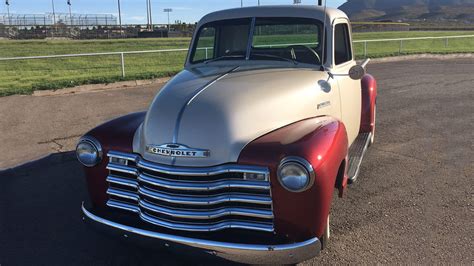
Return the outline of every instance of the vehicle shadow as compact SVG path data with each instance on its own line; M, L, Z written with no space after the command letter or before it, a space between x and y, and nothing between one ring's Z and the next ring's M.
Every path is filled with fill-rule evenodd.
M80 207L82 202L87 196L86 186L81 165L77 162L73 152L66 152L51 155L45 158L11 169L0 172L0 265L158 265L217 264L221 265L227 262L199 258L199 262L185 254L175 254L165 250L149 249L109 237L92 230L83 222Z

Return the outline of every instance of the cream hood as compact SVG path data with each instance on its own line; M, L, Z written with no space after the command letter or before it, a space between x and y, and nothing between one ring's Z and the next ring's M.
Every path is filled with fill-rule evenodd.
M148 111L144 122L135 135L134 144L134 152L141 154L146 160L169 165L204 167L236 162L242 149L252 140L291 123L323 114L317 107L321 102L325 102L328 95L318 84L319 80L328 78L326 73L309 69L289 68L269 68L263 69L214 66L207 66L198 68L190 68L183 71L175 77L157 94ZM146 152L146 145L159 145L177 143L191 148L209 150L209 158L173 158ZM330 112L330 108L325 108L325 112Z

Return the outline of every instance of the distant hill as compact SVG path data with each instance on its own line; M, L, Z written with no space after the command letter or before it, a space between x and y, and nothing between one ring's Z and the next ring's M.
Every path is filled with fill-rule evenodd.
M474 22L474 0L350 0L338 8L348 14L351 19L355 21L437 21L456 20L466 22Z

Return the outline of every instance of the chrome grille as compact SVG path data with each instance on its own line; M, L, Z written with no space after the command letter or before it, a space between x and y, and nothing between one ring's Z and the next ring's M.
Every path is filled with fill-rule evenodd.
M108 153L109 162L107 168L109 172L107 179L109 186L107 193L109 197L107 206L135 213L144 221L154 225L175 230L194 231L216 231L235 228L269 232L273 232L273 217L268 168L234 165L229 165L207 168L190 168L166 166L152 163L144 160L138 155L112 151Z

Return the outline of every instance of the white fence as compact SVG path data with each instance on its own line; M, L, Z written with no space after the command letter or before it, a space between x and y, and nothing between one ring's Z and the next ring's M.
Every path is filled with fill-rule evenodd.
M126 67L124 57L125 55L138 54L162 53L173 52L187 52L189 49L164 49L162 50L132 51L116 52L93 53L75 54L56 55L38 56L17 57L5 58L0 58L0 62L4 61L25 60L31 60L59 58L87 57L102 56L112 56L114 55L119 56L121 65L121 71L122 77L125 77L126 71ZM399 51L400 55L403 51L404 43L408 41L425 40L434 40L439 39L444 40L445 47L449 46L449 39L474 38L474 35L462 35L460 36L450 36L428 37L405 38L389 39L382 39L360 40L353 41L353 43L362 43L364 48L364 57L367 57L369 53L368 48L368 43L381 42L399 42ZM210 48L200 48L206 51L206 56L208 55L208 51L214 48L208 47ZM272 45L275 46L286 46L291 44L281 44L282 45ZM292 44L293 45L308 45L306 44ZM270 46L269 44L264 46Z
M468 38L473 38L474 36L474 35L461 35L459 36L449 36L427 37L422 37L408 38L386 39L361 40L357 40L352 42L355 43L363 43L364 49L364 57L367 57L368 53L368 43L379 42L399 42L399 54L403 53L404 42L408 41L423 40L433 40L440 39L445 41L445 47L447 48L449 45L449 40L451 39Z

